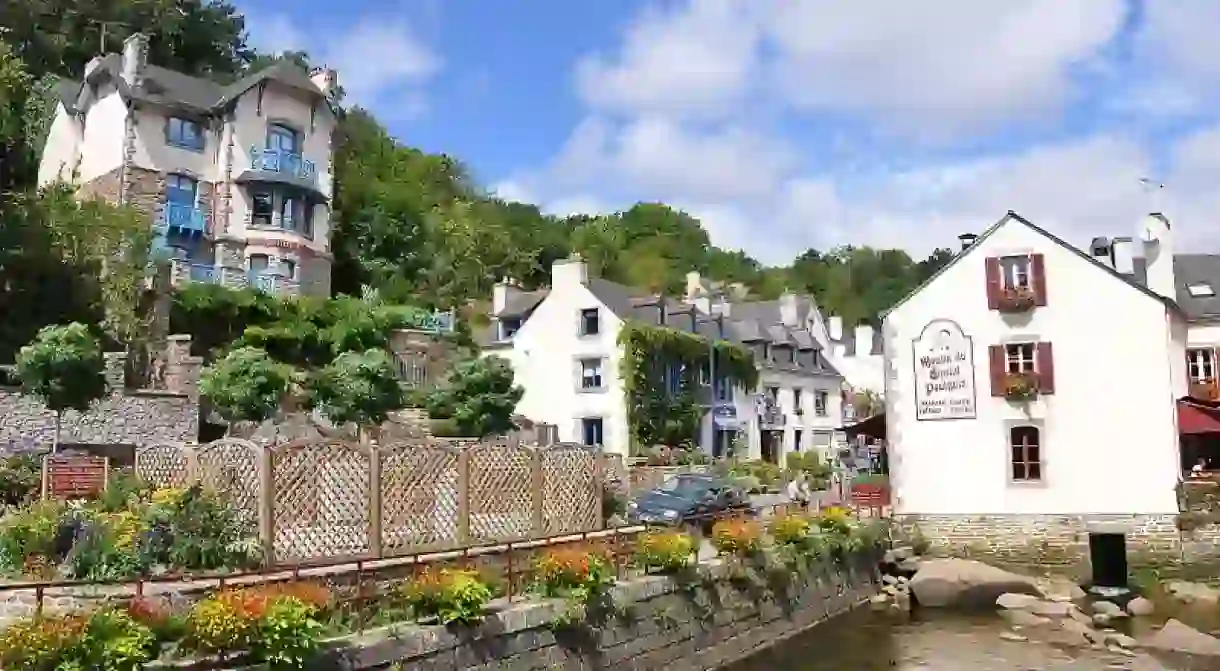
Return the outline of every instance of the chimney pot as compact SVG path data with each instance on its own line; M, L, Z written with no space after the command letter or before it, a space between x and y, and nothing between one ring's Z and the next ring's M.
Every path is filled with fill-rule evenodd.
M961 249L964 250L971 246L976 241L978 236L972 233L963 233L958 236L961 245Z

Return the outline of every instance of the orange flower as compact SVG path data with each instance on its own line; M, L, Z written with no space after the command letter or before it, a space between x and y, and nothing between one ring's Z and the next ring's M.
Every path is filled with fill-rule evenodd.
M757 522L747 519L728 519L717 522L713 527L711 543L721 554L736 554L741 555L752 554L761 549L762 537L762 530Z

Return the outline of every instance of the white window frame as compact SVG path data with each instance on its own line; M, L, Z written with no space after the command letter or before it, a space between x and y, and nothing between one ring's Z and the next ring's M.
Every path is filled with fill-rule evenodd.
M1003 344L1005 359L1005 373L1010 374L1037 374L1037 342L1012 342Z
M1216 380L1216 368L1215 351L1210 348L1187 348L1188 374L1191 381L1197 383Z
M1025 289L1032 289L1032 266L1031 257L1024 255L1002 256L999 261L1002 288L1006 290Z
M815 390L814 395L814 411L816 416L821 417L828 417L829 393L824 390Z
M605 443L605 418L600 416L592 416L588 417L581 417L579 421L579 428L580 434L578 438L580 444L588 446L604 447ZM585 443L585 431L587 422L600 422L600 443Z
M604 382L603 358L580 358L580 388L584 391L592 391L599 390L604 388Z
M1008 469L1009 481L1018 484L1039 484L1046 481L1046 464L1044 438L1045 434L1043 427L1031 424L1015 424L1007 427ZM1023 449L1021 461L1014 459L1013 449L1016 445L1014 441L1014 435L1018 429L1032 429L1035 433L1037 441L1035 446L1037 450L1037 461L1028 461L1028 452ZM1029 465L1037 464L1038 478L1015 478L1014 467L1019 463L1024 465L1026 477L1029 473Z

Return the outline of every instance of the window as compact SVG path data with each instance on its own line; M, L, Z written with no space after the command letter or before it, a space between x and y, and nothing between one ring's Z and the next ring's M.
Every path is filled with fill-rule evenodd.
M793 400L794 410L796 414L803 414L803 398L802 389L798 388L793 388Z
M291 260L285 259L281 261L281 270L284 277L288 279L294 279L296 275L296 271L297 267L295 262Z
M815 415L819 417L826 417L828 414L828 392L824 390L817 390L814 394L814 403Z
M665 377L667 390L671 395L675 395L681 392L682 380L682 368L681 364L671 364L667 367Z
M765 402L770 406L777 406L779 402L779 387L767 387L765 391Z
M580 363L581 365L581 388L586 390L593 389L600 389L602 386L602 359L582 359Z
M819 351L815 350L811 352L811 359L810 357L811 367L817 369L821 368Z
M788 363L795 363L796 350L792 347L787 347L788 355Z
M1032 343L1013 343L1004 345L1006 372L1010 374L1031 374L1036 372L1036 345Z
M1014 481L1028 482L1042 480L1042 466L1040 450L1040 432L1037 427L1029 426L1018 426L1010 429L1011 463L1011 476Z
M277 150L291 154L295 154L299 152L298 134L293 129L281 124L271 124L268 126L267 141L267 149L272 150Z
M167 143L174 146L195 151L204 151L204 138L201 125L193 121L172 116L168 121L167 128Z
M521 327L521 318L504 318L500 320L500 339L505 340L511 338Z
M1190 296L1195 297L1214 297L1215 295L1213 288L1210 284L1202 283L1197 284L1192 284L1187 287Z
M813 431L811 436L813 447L830 447L832 442L832 432L826 431Z
M1211 348L1187 349L1188 373L1191 381L1196 383L1215 380L1215 357L1214 352Z
M170 204L194 207L196 203L197 181L190 177L176 174L172 174L167 177L166 189L167 199Z
M269 268L270 262L269 256L262 254L254 254L249 257L249 269L252 273L259 274L263 273Z
M295 230L296 215L298 210L299 201L293 198L285 196L280 201L280 206L278 211L280 227L289 230Z
M714 392L714 399L719 402L729 402L733 400L733 384L728 378L722 377L717 377Z
M763 343L763 359L769 362L773 362L772 351L770 343Z
M803 437L801 429L794 429L793 448L795 451L800 452L802 449L802 439Z
M600 446L604 445L603 419L599 417L595 418L583 418L581 421L581 438L582 444L589 446Z
M251 221L252 226L260 226L269 227L272 225L274 210L272 193L266 192L257 192L252 194L251 207L252 210Z
M1001 283L1004 289L1031 289L1030 258L1027 256L1010 256L999 259L1001 274Z
M580 315L580 336L598 335L600 329L599 316L599 311L596 307L589 309L582 309Z

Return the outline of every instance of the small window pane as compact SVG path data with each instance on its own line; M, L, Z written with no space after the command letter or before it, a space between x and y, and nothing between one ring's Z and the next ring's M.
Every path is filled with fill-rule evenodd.
M1023 463L1017 462L1012 463L1012 478L1015 480L1025 480L1025 467Z
M1027 479L1034 480L1041 480L1041 468L1040 463L1032 462L1027 465Z

